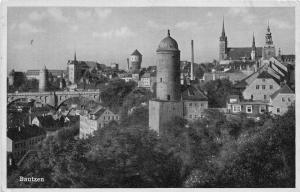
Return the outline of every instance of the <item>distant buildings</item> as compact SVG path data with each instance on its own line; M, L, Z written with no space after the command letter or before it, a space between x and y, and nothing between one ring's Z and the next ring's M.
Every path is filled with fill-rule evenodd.
M93 132L99 129L104 127L107 124L113 121L118 122L120 119L119 115L116 113L107 108L101 107L103 106L98 106L97 108L90 112L84 111L80 116L80 126L79 137L80 139L84 139L88 137L89 136L93 136Z
M248 60L255 61L260 59L267 60L271 58L276 56L275 47L273 43L272 36L272 34L268 23L267 32L265 36L265 45L262 47L256 47L255 42L255 38L253 34L252 46L250 47L228 47L228 42L227 37L225 33L224 20L223 21L222 32L219 41L219 60L220 64L228 64L232 61L246 61Z
M59 78L64 78L66 76L67 72L66 70L51 69L47 69L49 74L50 74L54 77ZM27 70L25 74L27 79L39 79L40 74L40 70Z

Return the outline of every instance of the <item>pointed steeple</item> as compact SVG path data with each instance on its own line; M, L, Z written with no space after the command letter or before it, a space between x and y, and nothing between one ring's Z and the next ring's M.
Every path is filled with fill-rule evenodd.
M224 21L224 17L223 15L223 19L222 30L222 36L225 36L225 32Z
M227 41L227 39L225 31L224 19L224 15L223 17L222 28L222 32L220 37L220 41Z
M169 38L170 36L170 30L168 28L167 35Z
M253 37L252 46L252 50L255 49L255 40L254 31L253 33Z
M278 57L282 56L281 55L281 49L279 47L278 52Z
M75 50L74 57L74 61L76 61L76 52Z
M267 32L265 36L266 41L266 45L272 45L273 43L272 38L272 34L270 31L269 19L268 21Z

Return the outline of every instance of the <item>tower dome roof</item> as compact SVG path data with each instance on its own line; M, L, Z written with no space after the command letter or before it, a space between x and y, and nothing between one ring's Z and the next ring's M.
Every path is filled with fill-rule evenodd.
M159 44L157 51L179 51L178 46L178 45L175 39L174 39L170 36L170 32L168 29L168 36L166 37L162 40L161 41Z

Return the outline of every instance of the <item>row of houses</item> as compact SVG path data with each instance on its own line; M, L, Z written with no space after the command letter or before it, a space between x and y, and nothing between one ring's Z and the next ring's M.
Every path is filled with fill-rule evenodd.
M233 95L228 98L227 107L227 112L235 114L243 112L251 116L255 116L260 114L269 113L273 115L283 115L294 102L295 104L294 79L294 73L292 73L287 65L281 61L273 57L268 60L264 61L264 65L263 65L255 72L235 84L235 88L243 94L239 95Z

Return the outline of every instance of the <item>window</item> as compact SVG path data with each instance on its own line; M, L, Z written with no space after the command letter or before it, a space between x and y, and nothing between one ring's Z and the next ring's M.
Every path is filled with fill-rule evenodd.
M266 111L266 106L262 105L261 107L260 105L260 113L265 113Z
M241 106L239 105L233 105L233 112L240 112L241 110Z
M197 115L194 115L194 118L197 118Z
M283 96L282 98L282 102L285 102L285 98Z
M205 106L203 105L205 104L201 103L201 107Z
M104 121L105 120L105 116L103 116Z
M167 100L170 100L170 95L167 95Z
M280 108L277 108L277 113L280 113Z
M192 118L192 115L189 115L189 118Z
M291 100L288 96L288 102L291 102Z
M189 103L189 106L192 106L192 103Z
M259 89L259 85L256 85L256 89Z
M267 98L266 94L265 96L264 94L264 100L268 99Z
M252 113L252 105L247 105L246 108L246 113Z
M262 85L262 89L265 89L267 87L264 85Z
M160 78L160 82L162 82L162 78Z
M262 82L265 82L265 79L262 79Z
M253 95L251 95L251 100L253 100Z
M273 89L273 85L270 85L269 88L272 89Z
M110 116L108 116L108 120L110 120Z

